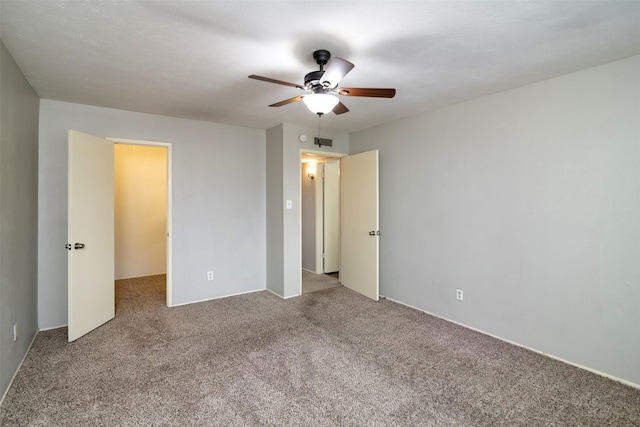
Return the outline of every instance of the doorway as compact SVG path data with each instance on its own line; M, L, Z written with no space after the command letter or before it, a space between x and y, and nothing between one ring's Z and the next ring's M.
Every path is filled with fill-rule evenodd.
M68 342L74 341L112 319L115 315L115 251L114 208L115 200L114 183L115 167L114 160L116 143L127 144L164 146L166 153L166 196L165 200L166 214L166 300L169 307L172 302L171 258L171 144L127 140L107 139L69 129L68 137L68 242L65 246L68 250Z
M114 142L114 150L115 186L114 190L115 204L115 279L124 281L137 278L165 275L166 306L172 306L171 258L171 145L166 143L108 138Z
M301 236L301 285L300 294L331 288L339 285L340 253L340 182L339 178L340 160L344 155L317 151L301 150L300 196L301 204L300 214Z
M331 157L340 157L340 206L339 283L350 289L376 301L379 299L379 153L377 149L348 156L344 155L335 155ZM300 294L303 294L302 271L301 267L300 286ZM301 149L301 161L305 151ZM300 176L305 175L300 167ZM323 151L319 155L328 156ZM299 209L301 218L303 209ZM302 229L302 220L298 223Z

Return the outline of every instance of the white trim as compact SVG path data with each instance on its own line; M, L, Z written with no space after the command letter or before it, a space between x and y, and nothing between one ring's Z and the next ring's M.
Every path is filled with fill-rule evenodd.
M315 196L315 211L314 215L315 223L315 269L314 273L319 274L324 273L324 231L323 222L319 218L323 218L324 204L324 184L325 164L318 162L316 165L316 176L314 188Z
M299 295L303 294L302 293L302 248L303 244L302 239L302 181L302 157L303 149L300 149L298 155L298 171L297 175L298 191L298 231L297 231L299 239L299 251L298 256L299 260L298 264L299 268L298 270L299 280ZM281 298L286 299L284 296L280 296ZM283 284L283 294L285 289Z
M286 299L283 296L270 289L267 288L266 290L276 296L282 299Z
M0 407L2 404L16 377L28 355L38 334L41 331L36 331L24 355L12 377L7 386L1 398L0 399Z
M302 289L302 209L302 161L303 153L308 153L322 155L326 157L318 160L326 160L326 158L331 158L340 159L349 155L345 153L335 152L330 152L319 150L301 148L299 149L298 172L298 191L299 189L298 198L299 203L298 210L298 225L299 247L299 264L300 268L299 283L299 294L287 297L283 297L277 294L275 294L285 299L301 296L303 294ZM316 269L318 269L317 260L317 252L316 255ZM318 170L316 170L316 175L318 175ZM317 227L316 229L316 236L317 234ZM316 187L316 193L317 191L317 185ZM316 224L317 222L317 216L316 218Z
M158 146L165 147L167 151L167 213L166 211L167 219L166 229L167 237L166 260L166 291L166 304L168 308L173 306L172 253L172 191L172 143L153 141L137 140L121 138L107 137L106 139L115 143L146 146Z
M287 296L289 297L285 297L279 294L272 290L267 288L266 290L281 299L286 300L292 298L298 297L302 295L302 294Z
M460 326L499 340L512 345L523 348L550 358L604 377L634 388L640 389L640 385L588 367L569 361L513 341L506 339L450 319L434 314L430 312L388 297L383 297L381 294L380 297L401 305L411 308L435 317Z
M141 275L134 276L120 277L116 277L115 280L126 280L131 279L148 277L162 275L166 275L166 272L161 272L163 273L156 273Z
M143 140L138 140L130 139L115 137L106 137L106 139L115 143L119 143L133 145L156 146L160 146L171 147L171 143L155 141Z
M349 154L338 152L329 152L327 151L310 149L300 148L300 152L303 153L307 153L321 155L326 157L320 159L316 159L319 161L321 160L325 160L328 158L333 158L337 159L348 156ZM302 161L302 156L301 158L301 163Z
M269 289L262 288L260 289L252 290L226 295L215 297L203 299L199 300L176 304L170 307L176 307L188 305L221 299L236 296L248 294L258 292L260 292Z
M40 327L39 332L46 331L68 327L68 324L62 324L64 325L55 326L51 327L41 328Z
M172 274L173 270L172 253L172 240L173 236L172 227L172 203L173 198L172 187L172 146L170 143L167 147L167 225L167 249L166 257L167 255L166 272L166 303L168 307L171 307L173 303L173 285Z

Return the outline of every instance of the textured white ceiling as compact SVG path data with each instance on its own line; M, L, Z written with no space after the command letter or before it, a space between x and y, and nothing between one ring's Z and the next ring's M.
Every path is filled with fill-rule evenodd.
M266 129L283 122L317 126L318 120L301 102L273 109L266 105L301 94L297 89L248 79L250 73L302 84L304 74L317 68L310 54L317 49L325 49L356 64L340 85L355 87L396 87L395 99L341 98L351 111L339 116L328 114L322 119L324 128L352 131L424 111L535 82L626 57L640 54L640 1L292 1L72 0L0 0L0 36L40 97L50 99Z

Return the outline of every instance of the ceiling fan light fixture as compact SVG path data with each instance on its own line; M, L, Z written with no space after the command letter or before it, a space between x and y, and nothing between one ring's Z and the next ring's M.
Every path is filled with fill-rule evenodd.
M320 116L332 112L339 116L350 111L343 103L339 101L338 96L386 98L394 98L396 90L391 88L370 88L354 87L350 88L338 87L343 78L354 68L354 64L344 59L336 57L329 62L331 55L329 51L323 50L315 50L313 56L320 69L306 74L304 78L304 85L300 85L267 77L256 75L248 75L252 79L292 87L305 91L308 95L300 95L269 105L269 107L279 107L303 100L311 112ZM323 67L328 64L326 71Z
M333 108L337 105L339 101L336 96L324 93L317 93L305 96L304 96L302 100L311 112L315 114L325 114L333 110Z

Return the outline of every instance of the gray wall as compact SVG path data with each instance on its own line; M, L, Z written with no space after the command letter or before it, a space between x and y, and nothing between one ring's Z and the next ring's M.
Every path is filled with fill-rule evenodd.
M173 304L182 304L261 289L266 287L265 190L265 132L260 130L46 100L42 100L40 114L39 260L38 273L39 324L41 329L67 324L67 255L64 249L67 233L67 128L99 136L172 143L173 203ZM215 281L206 280L207 270L215 270Z
M0 253L0 396L3 396L37 331L37 207L38 195L38 97L25 78L4 45L0 42ZM18 340L13 342L13 326L18 323Z
M318 147L313 144L313 136L317 135L317 129L285 123L267 131L267 158L269 163L267 167L267 198L268 202L267 215L268 233L267 237L268 257L267 263L268 279L267 288L283 297L287 298L299 295L301 291L301 271L300 178L301 169L300 156L301 149L340 153L347 153L349 148L348 134L343 132L323 130L322 137L333 139L333 147ZM299 136L302 132L310 138L304 143L299 141ZM285 209L285 200L292 200L292 209Z
M632 383L640 384L640 56L623 60L350 134L351 153L380 149L380 294L435 314ZM455 301L456 287L464 290L464 302Z
M283 125L279 125L268 130L266 137L266 219L267 229L266 233L267 243L267 288L280 296L284 296L283 255L283 217L284 207L282 166L283 162Z

